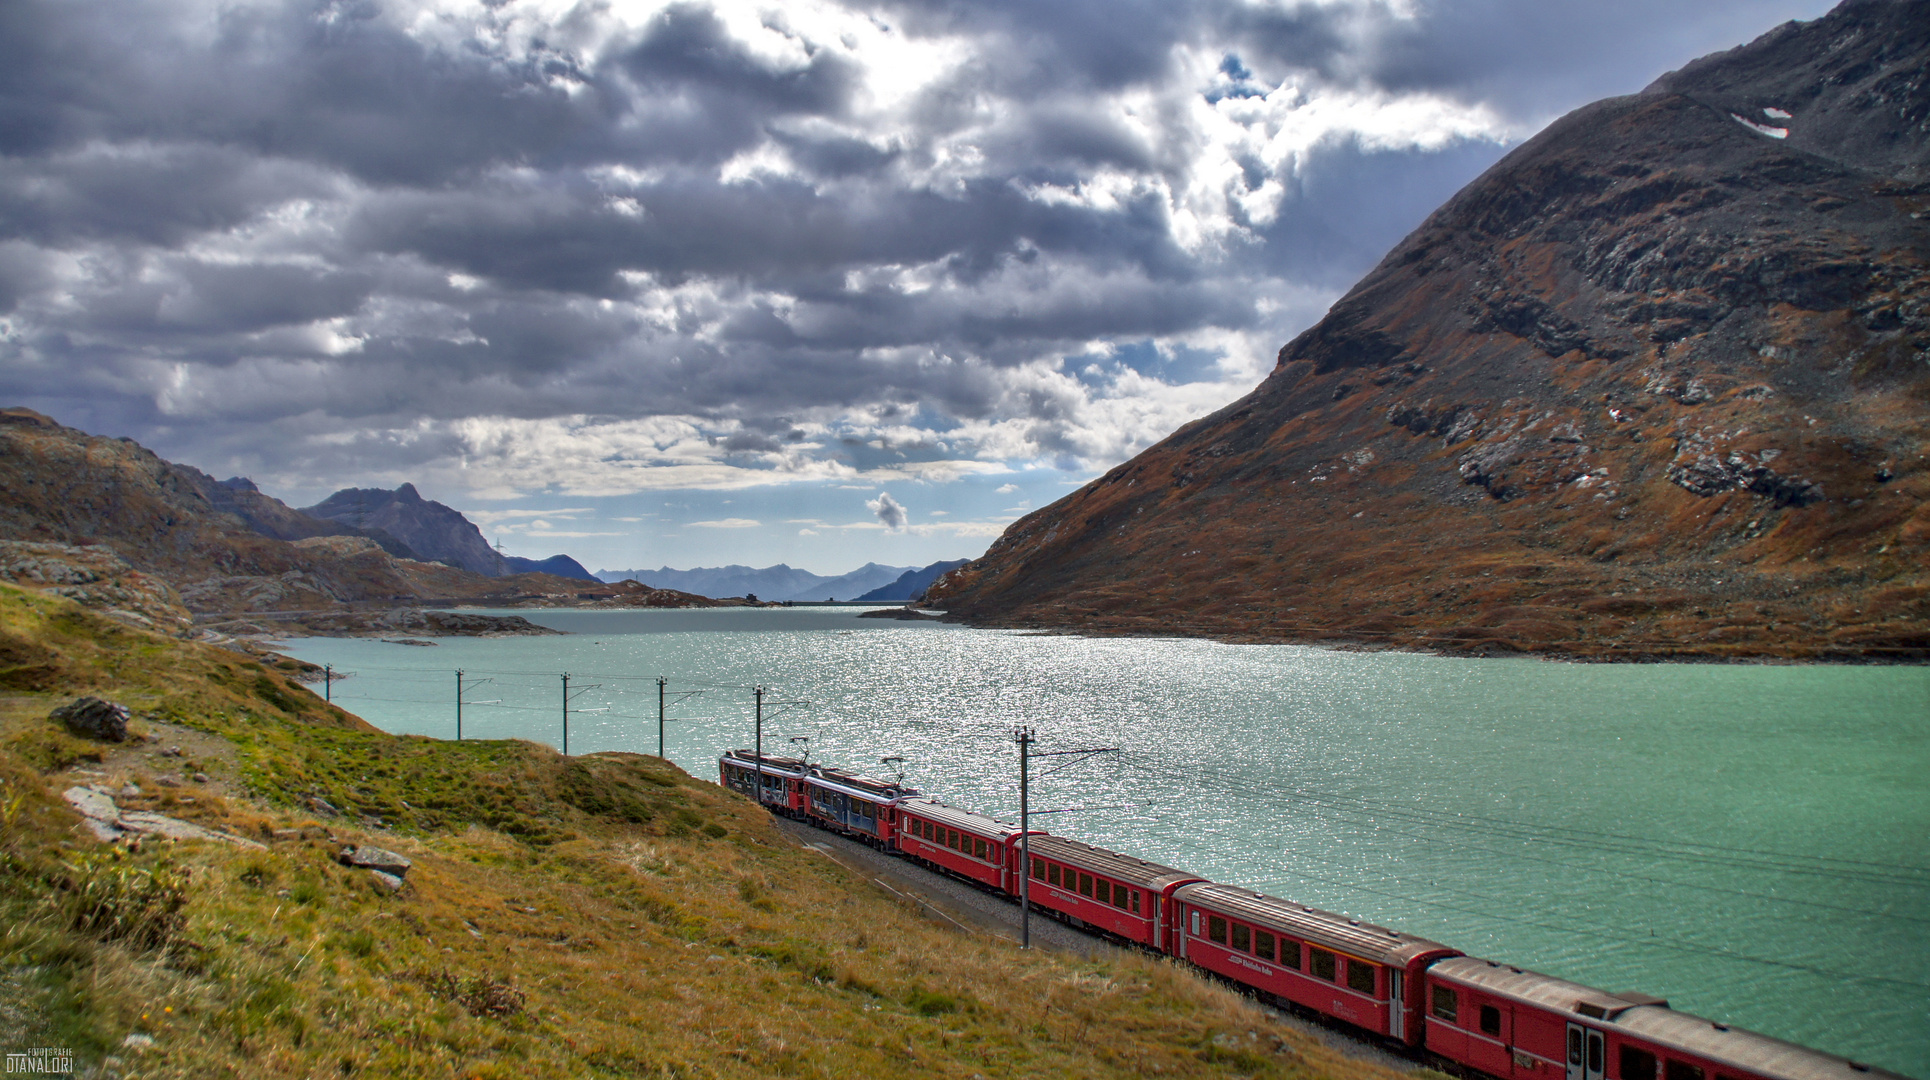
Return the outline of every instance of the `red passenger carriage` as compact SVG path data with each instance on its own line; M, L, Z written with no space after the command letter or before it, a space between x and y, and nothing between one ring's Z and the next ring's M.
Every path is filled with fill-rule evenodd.
M1035 834L1029 843L1032 864L1029 897L1032 905L1058 913L1076 924L1091 927L1146 947L1165 950L1172 930L1171 897L1180 886L1203 879L1193 874L1063 838ZM1018 892L1016 881L1010 892Z
M1663 999L1632 992L1611 993L1471 956L1437 962L1427 971L1427 1050L1502 1080L1866 1080L1902 1077L1783 1041L1670 1009Z
M952 807L929 798L908 798L897 805L900 825L895 841L900 852L946 871L1008 893L1016 893L1018 861L1015 852L1020 833L1016 825ZM1033 831L1034 843L1045 834Z
M1252 987L1273 998L1293 1002L1364 1029L1420 1046L1423 974L1432 962L1459 952L1437 942L1244 889L1204 882L1180 888L1174 896L1184 909L1176 953L1205 969Z

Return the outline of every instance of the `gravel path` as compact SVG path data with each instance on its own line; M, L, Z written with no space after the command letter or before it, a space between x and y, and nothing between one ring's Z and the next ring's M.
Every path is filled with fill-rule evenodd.
M1003 897L830 832L784 818L772 818L780 830L804 846L818 851L883 889L920 906L929 917L969 932L991 933L1018 943L1021 919L1019 906ZM1376 1043L1365 1041L1310 1020L1262 1006L1283 1025L1317 1038L1343 1056L1410 1073L1423 1067L1416 1061L1390 1052ZM1031 939L1034 947L1089 957L1116 955L1125 950L1097 936L1066 925L1035 911L1031 921Z

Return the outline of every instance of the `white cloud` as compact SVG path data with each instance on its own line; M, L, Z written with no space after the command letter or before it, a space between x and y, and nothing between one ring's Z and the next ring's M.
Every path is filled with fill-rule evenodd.
M761 522L750 518L729 518L714 520L697 521L688 523L691 527L729 529L736 529L761 527Z
M877 498L866 502L866 506L876 515L878 521L889 531L902 531L908 523L908 514L905 508L900 504L887 492L881 492Z

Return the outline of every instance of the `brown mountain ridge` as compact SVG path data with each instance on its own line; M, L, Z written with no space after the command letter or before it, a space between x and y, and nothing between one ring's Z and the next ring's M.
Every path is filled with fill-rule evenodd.
M1439 209L1310 329L1283 348L1274 372L1253 392L1009 528L982 558L938 581L927 600L972 623L1103 632L1202 634L1241 640L1335 640L1480 651L1532 650L1579 656L1920 658L1930 652L1930 458L1930 73L1930 0L1850 0L1819 20L1787 24L1744 47L1702 59L1633 95L1584 106L1522 145Z
M275 631L383 629L387 623L349 618L356 613L463 603L497 606L712 606L715 601L631 582L609 585L537 573L492 576L409 556L410 550L385 531L321 520L288 507L243 481L218 481L198 470L166 461L130 439L90 435L26 408L0 409L0 578L66 595L145 626L186 630L191 618L205 626L212 615L247 616L238 633L261 632L262 617L273 612L300 617L278 624Z

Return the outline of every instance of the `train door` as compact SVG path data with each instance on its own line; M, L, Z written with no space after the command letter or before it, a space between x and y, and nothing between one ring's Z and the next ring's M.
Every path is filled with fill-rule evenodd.
M1386 969L1388 977L1389 1018L1388 1035L1406 1041L1405 1018L1404 973L1401 969L1390 967Z
M1605 1055L1604 1037L1602 1033L1574 1023L1568 1023L1567 1028L1567 1080L1603 1080L1604 1075Z

